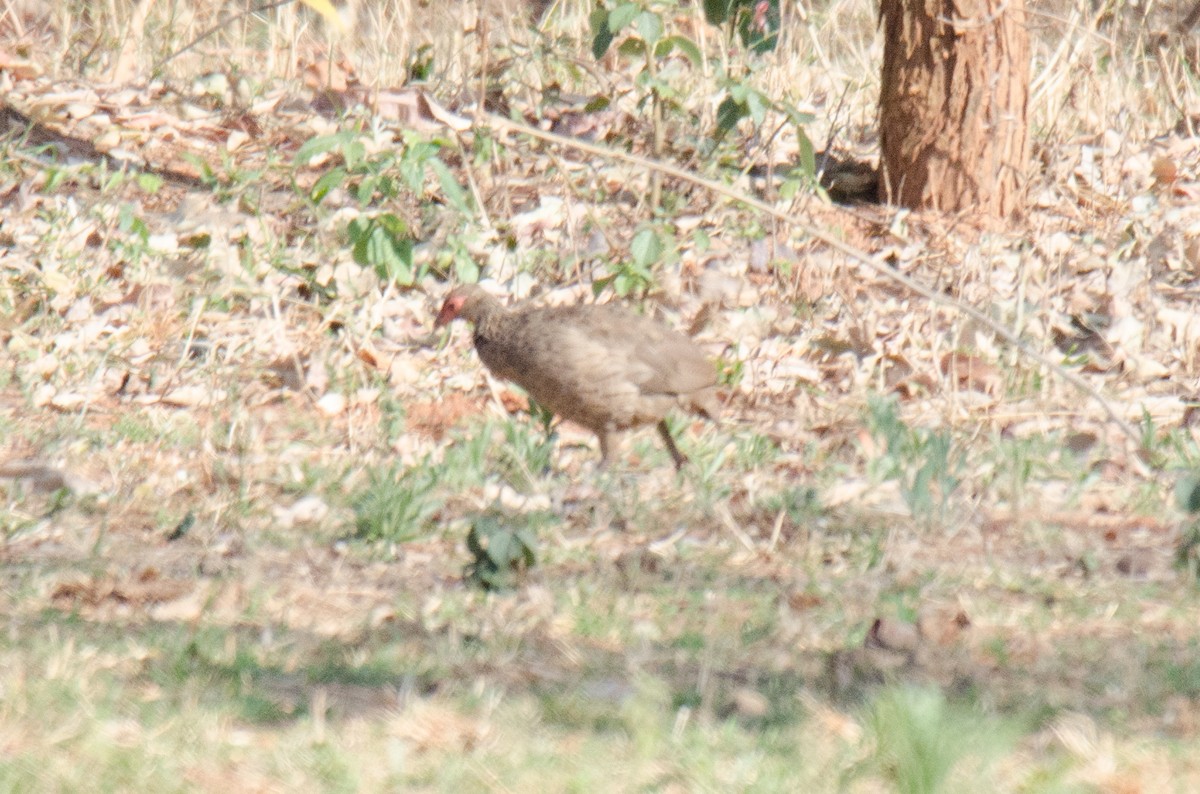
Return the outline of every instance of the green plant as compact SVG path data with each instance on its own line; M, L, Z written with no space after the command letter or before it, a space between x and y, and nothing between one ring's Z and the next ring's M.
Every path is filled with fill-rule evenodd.
M755 88L747 78L754 68L754 61L746 60L743 73L728 73L720 80L726 95L718 105L716 139L722 138L735 127L740 120L749 117L759 128L766 123L768 110L779 113L794 129L799 147L799 161L787 175L781 189L782 198L789 198L803 188L817 188L815 150L805 127L816 119L812 114L800 110L788 102L771 98ZM726 27L728 45L732 46L735 32L742 45L753 54L760 55L774 50L778 44L781 18L778 0L704 0L704 12L709 24Z
M793 524L801 525L820 515L823 511L820 501L818 491L813 486L791 486L776 493L765 496L761 502L763 509L769 513L778 513L782 511Z
M655 158L661 158L666 150L668 112L683 111L683 95L674 86L684 62L697 69L704 64L703 54L692 38L666 30L666 24L677 16L675 2L625 2L598 6L590 15L593 57L600 59L615 45L618 56L642 63L633 83L640 93L639 107L649 103L652 135L650 150ZM815 149L805 130L815 117L783 100L773 99L754 87L750 78L757 64L746 58L732 71L724 72L717 81L725 95L718 104L715 130L704 150L709 151L745 118L751 118L759 128L767 123L769 111L778 113L793 127L799 147L798 163L787 173L780 195L788 199L804 188L818 190ZM775 50L779 38L780 13L778 0L706 0L704 7L708 23L726 28L728 48L732 48L735 38L754 56ZM651 172L650 205L657 211L663 206L660 172ZM609 97L600 97L589 103L589 109L602 109L610 103Z
M195 512L189 510L181 520L176 524L172 530L166 537L166 541L175 541L185 537L195 524Z
M443 488L456 491L481 485L494 465L488 454L493 447L491 440L493 435L491 422L486 422L481 425L461 429L454 435L437 475L437 481Z
M150 230L133 204L121 204L118 215L118 228L123 236L114 236L113 241L114 251L129 262L135 264L147 253L149 245Z
M678 34L665 35L664 17L673 4L642 4L621 1L610 7L598 6L589 17L593 36L592 51L598 61L618 40L617 51L622 58L642 58L642 66L633 82L642 93L641 103L650 103L653 136L651 150L655 157L661 157L665 150L666 134L665 115L668 108L679 110L681 97L670 80L678 70L681 61L670 57L677 52L695 68L702 64L702 55L697 45L688 37ZM651 207L658 208L661 202L661 174L656 171L651 174ZM598 106L608 105L604 99Z
M797 109L794 105L782 100L774 100L755 88L744 76L727 75L721 81L726 95L718 106L714 142L722 140L742 119L750 118L756 127L763 127L768 121L768 114L773 112L783 116L784 123L792 125L798 147L798 161L792 168L785 171L780 193L783 198L789 199L804 189L820 190L817 180L816 154L814 146L806 131L806 127L816 119L813 114Z
M431 516L440 508L441 500L433 490L438 480L435 470L426 463L401 471L394 468L382 474L372 473L368 487L356 498L354 505L357 535L368 540L408 541L418 536Z
M594 281L593 292L597 295L610 286L616 294L622 297L633 295L644 297L653 290L657 283L654 268L661 266L669 266L678 261L678 252L674 234L651 225L644 225L635 233L630 245L630 258L612 265L612 274Z
M960 467L959 455L953 453L953 447L949 433L923 428L911 429L900 417L897 402L893 399L872 398L869 405L871 433L875 438L881 440L882 453L867 465L874 477L898 480L906 503L915 515L927 514L936 509L943 509L949 496L957 487L959 480L955 473Z
M526 411L535 426L540 427L540 432L532 431L527 422L510 422L505 425L504 432L506 443L501 452L510 470L510 481L517 486L527 485L532 475L550 470L552 456L557 436L556 423L554 413L530 398Z
M719 384L732 389L736 389L740 384L744 376L744 362L739 359L734 359L722 357L717 360L719 375Z
M954 790L948 786L951 773L969 757L985 765L990 759L1007 751L1012 742L1011 731L997 721L987 719L969 709L948 703L942 693L934 689L904 686L886 690L878 695L871 706L868 723L874 747L872 754L851 776L857 776L870 770L888 781L900 794L926 794Z
M269 165L255 168L244 168L240 159L226 151L220 151L221 165L217 168L203 158L189 152L182 155L183 159L197 170L201 184L210 190L218 201L223 203L240 197L247 188L261 185L264 177L269 170Z
M527 570L536 564L536 538L528 526L516 527L497 513L489 513L478 517L473 521L467 537L467 546L474 560L465 567L464 576L469 582L486 590L508 589L516 585Z
M360 265L373 268L380 279L388 283L411 284L419 277L413 265L413 247L414 239L406 222L392 213L383 213L372 216L361 216L350 221L346 230L352 249L354 260Z
M727 30L730 36L736 31L745 47L756 53L764 53L773 50L777 46L781 19L778 0L704 0L704 8L706 19L713 25L728 25Z
M1181 478L1176 488L1176 498L1178 506L1187 514L1188 519L1181 531L1180 539L1176 547L1175 558L1176 566L1185 571L1195 580L1200 579L1200 474L1193 472Z
M336 163L321 175L305 194L314 209L319 206L336 190L344 189L364 212L347 224L346 232L355 260L359 265L372 268L381 280L409 287L426 274L414 261L413 248L418 239L409 220L383 208L406 196L417 199L421 206L440 213L444 203L465 220L474 216L472 201L441 157L442 150L451 144L443 139L427 139L407 131L398 147L386 147L375 153L370 152L364 133L354 128L311 139L300 148L295 158L297 168L320 156L332 156ZM475 280L479 272L470 257L462 256L463 244L458 243L450 248L457 252L450 260L461 280ZM426 201L427 179L431 174L438 186L437 201Z
M743 470L750 470L768 465L779 456L779 448L777 442L768 436L755 432L736 435L735 440L735 460L738 467Z

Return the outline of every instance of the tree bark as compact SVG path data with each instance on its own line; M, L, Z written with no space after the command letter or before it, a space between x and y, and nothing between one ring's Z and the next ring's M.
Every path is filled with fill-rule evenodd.
M974 209L1003 218L1020 211L1028 158L1026 117L1029 77L1029 49L1024 0L881 0L881 19L885 40L880 106L881 150L881 199L907 207L957 211Z

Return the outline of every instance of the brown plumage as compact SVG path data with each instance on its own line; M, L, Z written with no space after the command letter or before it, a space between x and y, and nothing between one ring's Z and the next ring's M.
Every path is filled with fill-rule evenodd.
M536 401L563 419L571 420L595 432L600 442L602 466L608 461L612 433L654 423L678 469L687 461L672 439L664 417L676 407L716 420L720 409L716 397L717 371L693 341L653 320L612 304L591 304L557 307L522 307L509 310L476 284L456 288L446 299L434 324L440 328L458 317L474 324L474 345L482 361L495 376L517 383Z

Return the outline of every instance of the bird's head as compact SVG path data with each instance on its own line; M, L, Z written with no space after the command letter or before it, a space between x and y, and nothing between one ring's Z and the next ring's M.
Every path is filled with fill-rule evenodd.
M452 291L445 300L435 320L435 328L440 328L454 320L460 318L472 323L477 323L490 306L495 305L495 300L479 286L474 284L467 284L459 287Z

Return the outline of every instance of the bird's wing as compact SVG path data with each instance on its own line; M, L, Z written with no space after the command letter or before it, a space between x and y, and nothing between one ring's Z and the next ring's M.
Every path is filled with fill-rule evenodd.
M645 394L685 394L716 384L716 369L691 340L653 320L615 305L606 304L588 307L588 312L579 311L570 325L584 331L597 355L603 354L621 362L626 369L629 379Z

